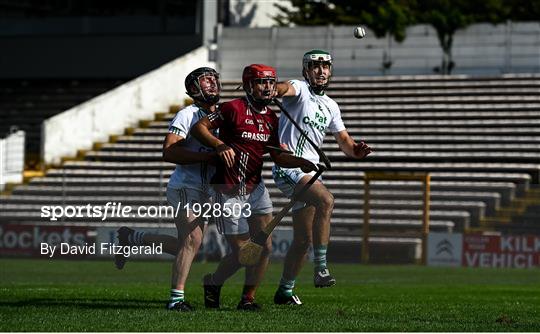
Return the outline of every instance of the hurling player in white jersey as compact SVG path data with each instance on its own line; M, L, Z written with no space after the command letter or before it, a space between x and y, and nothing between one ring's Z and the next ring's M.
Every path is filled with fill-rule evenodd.
M340 110L336 102L325 94L332 72L332 57L328 52L321 50L312 50L304 54L302 74L305 80L295 80L277 83L277 97L283 97L283 105L307 135L318 147L322 147L323 140L326 133L330 132L334 135L341 150L351 158L361 159L371 153L371 148L363 142L356 143L346 130L342 120ZM327 268L326 254L330 236L330 221L335 198L319 180L300 198L304 202L299 202L292 208L294 234L293 241L285 259L283 272L279 287L274 297L274 303L281 304L300 305L301 301L293 292L296 277L301 268L309 246L313 243L314 255L314 283L316 287L328 287L337 283ZM297 156L307 159L314 163L319 163L319 156L306 140L304 135L285 117L279 117L279 135L280 143L284 144ZM305 174L299 168L284 168L273 166L273 176L276 184L285 195L290 197L307 183L313 173Z
M134 230L127 227L121 227L118 231L119 245L141 245L162 244L164 251L175 256L172 273L170 298L167 304L167 309L181 311L190 311L194 310L184 299L184 288L191 264L201 245L207 220L200 218L196 218L191 211L187 211L183 206L187 205L210 203L208 191L209 181L215 170L214 163L217 156L213 150L203 145L196 139L189 134L192 126L208 114L216 111L216 105L219 100L221 87L218 74L213 68L201 67L191 72L185 79L185 85L188 95L195 100L193 104L179 111L171 122L163 146L163 160L176 164L175 172L171 175L167 188L167 199L175 212L179 208L175 221L178 234L178 239L168 235L152 234ZM117 256L115 260L118 268L122 269L127 258L121 256Z

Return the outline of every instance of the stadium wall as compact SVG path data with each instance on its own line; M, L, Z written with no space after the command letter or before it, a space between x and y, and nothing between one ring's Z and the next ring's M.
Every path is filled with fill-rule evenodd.
M78 150L91 148L93 143L107 141L109 136L123 133L125 128L136 125L138 121L153 118L156 112L167 110L170 105L178 103L188 96L185 92L184 81L187 74L196 67L205 66L215 66L215 64L208 61L208 50L204 46L193 51L148 73L97 97L46 120L42 126L42 159L47 164L58 164L63 156L75 156Z
M0 139L0 191L4 191L6 183L20 183L23 179L25 147L25 132L21 130L16 131L16 132L9 134L6 138Z
M407 28L407 37L403 43L398 43L388 38L375 38L374 33L368 30L366 38L358 39L353 37L353 26L285 27L257 28L233 27L225 27L218 29L218 68L225 79L239 79L243 66L252 63L266 63L277 67L279 75L284 78L297 77L301 75L301 59L304 52L310 49L321 48L329 51L333 54L335 61L334 76L435 74L434 69L441 65L442 53L434 28L427 25L418 25ZM454 36L453 57L455 64L452 74L485 75L497 75L503 73L527 73L540 71L540 23L509 23L500 25L482 24L474 24L463 30L459 30ZM391 67L385 68L382 62L391 62Z

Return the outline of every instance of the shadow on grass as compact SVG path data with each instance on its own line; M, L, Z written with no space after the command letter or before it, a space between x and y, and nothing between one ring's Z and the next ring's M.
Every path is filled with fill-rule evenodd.
M137 309L160 308L165 309L166 301L161 301L142 299L124 299L120 300L116 299L103 299L75 298L65 299L43 298L31 298L12 302L0 301L0 307L40 307L67 306L76 308L93 309Z
M98 299L84 298L72 299L36 298L30 298L28 299L10 302L0 301L0 307L11 307L15 308L26 307L37 307L41 308L58 307L68 307L84 309L154 309L159 309L166 310L167 300L125 299L120 300L116 299ZM223 306L218 309L207 309L203 307L197 307L196 310L203 310L207 312L239 312L236 307L230 306Z

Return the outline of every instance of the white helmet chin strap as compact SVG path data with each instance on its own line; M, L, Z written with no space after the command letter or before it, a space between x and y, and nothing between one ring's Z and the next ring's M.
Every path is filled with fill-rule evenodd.
M328 78L327 78L325 83L321 85L317 85L316 82L315 74L307 69L305 69L304 73L304 77L313 91L318 94L323 94L327 87L328 87L331 75L331 73Z

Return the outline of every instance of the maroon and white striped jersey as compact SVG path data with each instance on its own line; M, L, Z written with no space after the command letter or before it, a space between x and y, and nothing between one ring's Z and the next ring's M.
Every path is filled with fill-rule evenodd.
M250 193L261 181L261 175L263 164L263 156L268 150L266 145L279 146L278 133L278 116L268 107L262 112L254 112L245 98L240 98L222 104L219 111L207 116L213 127L219 128L219 139L235 151L235 162L232 168L227 168L220 159L216 167L216 172L211 182L218 191L227 194L244 195Z

